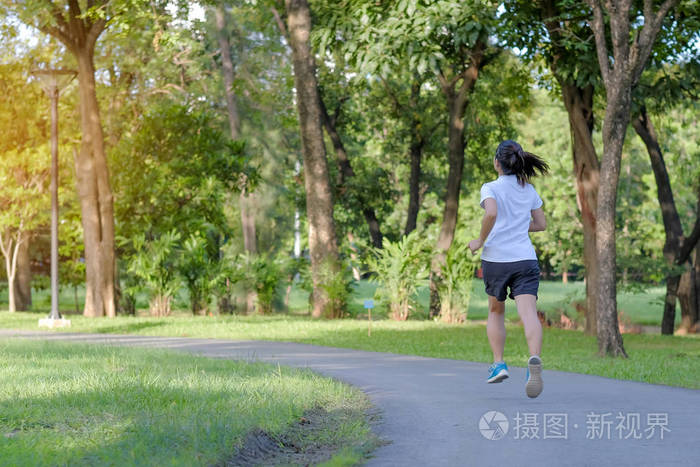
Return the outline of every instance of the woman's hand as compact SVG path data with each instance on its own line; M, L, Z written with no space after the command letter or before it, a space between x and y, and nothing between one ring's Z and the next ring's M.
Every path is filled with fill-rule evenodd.
M478 238L480 239L475 239L469 242L468 246L472 253L473 254L480 249L483 245L482 239Z

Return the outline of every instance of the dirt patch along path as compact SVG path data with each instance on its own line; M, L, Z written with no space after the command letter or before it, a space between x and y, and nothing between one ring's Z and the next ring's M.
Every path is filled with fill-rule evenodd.
M544 391L537 399L527 399L524 390L526 369L511 367L509 379L500 384L486 385L487 364L280 342L49 333L22 331L0 331L0 337L32 337L80 342L165 348L190 352L210 357L272 362L297 367L306 367L325 375L334 377L361 388L382 413L381 422L374 427L378 435L392 442L377 449L367 464L371 466L469 466L593 465L598 466L696 465L700 454L697 432L700 428L700 391L547 370L544 360Z

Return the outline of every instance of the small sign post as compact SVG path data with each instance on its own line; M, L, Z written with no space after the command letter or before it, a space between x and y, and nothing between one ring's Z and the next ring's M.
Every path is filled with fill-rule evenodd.
M374 306L374 301L370 299L371 300L365 300L364 302L364 306L368 311L368 336L371 336L371 311Z

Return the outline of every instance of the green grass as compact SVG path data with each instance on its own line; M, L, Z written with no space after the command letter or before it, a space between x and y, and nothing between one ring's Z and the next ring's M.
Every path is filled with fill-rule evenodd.
M371 337L367 335L367 321L358 319L328 320L313 320L307 317L277 314L269 316L234 316L147 318L119 317L112 319L91 319L80 316L71 317L73 324L69 331L76 332L115 333L163 336L204 337L228 339L254 339L291 341L330 346L483 362L490 362L491 356L484 324L448 325L427 320L400 322L385 320L373 321ZM542 354L547 368L616 378L700 389L700 338L695 336L625 335L623 340L630 359L598 358L596 339L581 332L545 328ZM522 328L509 323L506 357L510 365L524 366L528 355ZM0 314L0 328L36 329L38 316L34 313L4 313Z
M229 458L252 428L261 428L271 435L282 434L307 411L321 407L331 412L341 410L346 416L337 430L322 433L329 443L339 449L340 455L333 465L351 465L361 460L360 450L339 448L362 446L371 436L364 414L369 405L366 395L344 383L317 375L310 371L263 364L197 357L171 351L10 339L0 341L0 456L2 465L211 465Z
M649 287L643 292L618 291L618 307L632 323L660 326L663 310L663 299L665 292L665 286ZM583 282L571 282L566 284L556 281L542 281L540 285L538 308L546 313L554 315L562 309L572 318L576 316L572 303L583 300L585 296L585 288ZM355 283L348 304L348 313L352 317L365 313L363 306L365 300L373 297L377 286L366 280ZM487 298L484 292L483 282L479 279L473 279L473 289L468 314L468 319L477 321L486 319L488 311ZM305 314L308 309L308 292L293 286L290 296L289 311L294 314ZM62 312L75 313L75 301L72 287L63 287L59 295L59 305ZM426 320L429 300L428 288L420 288L417 299L418 306L411 318ZM50 294L48 290L40 290L33 293L33 311L48 312L50 306ZM174 307L186 314L189 306L185 292L181 290L174 302ZM513 302L509 299L506 303L506 315L508 320L517 321L518 317ZM7 292L3 289L0 293L0 309L7 309ZM148 305L146 295L140 295L137 301L137 308L146 309ZM376 317L386 317L386 310L377 302L378 308L373 312ZM78 302L81 307L84 300L84 289L78 288ZM676 312L676 324L680 323L680 311ZM285 291L281 288L279 292L281 296Z

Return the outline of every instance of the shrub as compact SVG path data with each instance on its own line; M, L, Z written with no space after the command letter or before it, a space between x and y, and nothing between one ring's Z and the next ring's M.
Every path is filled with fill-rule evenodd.
M128 272L132 274L141 280L141 287L145 288L149 296L149 312L155 316L166 316L170 314L172 298L179 285L176 273L177 257L178 252L176 247L180 237L177 231L173 230L153 240L147 242L144 235L136 236L133 240L133 248L135 252L128 260Z
M379 286L375 294L379 301L388 304L391 318L397 320L406 320L411 312L415 307L415 294L419 286L427 285L428 271L427 265L428 261L427 246L425 241L415 231L396 242L392 242L387 239L384 240L382 249L372 249L373 257L368 258L368 267L375 275L370 279Z
M474 257L469 250L467 243L459 243L455 242L447 252L445 263L442 268L442 278L439 283L438 290L441 304L441 308L439 317L442 321L450 323L461 323L466 321L468 308L472 290L472 281L476 265Z
M279 261L270 256L262 254L252 254L246 252L239 255L237 263L242 281L248 290L254 290L257 295L257 302L256 311L259 313L269 313L273 311L273 306L278 285L283 273L283 268Z

